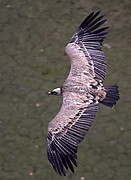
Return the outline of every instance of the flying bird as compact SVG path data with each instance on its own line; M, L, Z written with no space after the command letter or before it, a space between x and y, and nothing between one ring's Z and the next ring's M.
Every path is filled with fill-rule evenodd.
M57 174L62 176L66 176L66 172L69 168L74 174L74 166L77 166L77 152L78 146L84 138L86 134L90 129L91 125L95 118L99 103L103 104L109 107L113 107L119 99L119 93L117 85L111 85L107 86L103 85L103 83L106 73L106 62L104 54L101 48L102 43L108 32L106 30L110 27L105 27L101 26L106 22L103 15L100 15L100 11L96 12L92 12L81 24L70 40L65 49L65 51L68 56L71 64L71 68L69 74L62 87L53 90L48 92L49 95L63 95L63 102L61 108L59 112L52 121L48 124L47 149L47 153L48 159L52 165Z

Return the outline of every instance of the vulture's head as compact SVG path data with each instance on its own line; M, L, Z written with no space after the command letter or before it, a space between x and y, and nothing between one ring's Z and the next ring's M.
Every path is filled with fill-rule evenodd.
M61 95L62 93L62 92L61 88L57 88L51 91L48 91L48 95Z

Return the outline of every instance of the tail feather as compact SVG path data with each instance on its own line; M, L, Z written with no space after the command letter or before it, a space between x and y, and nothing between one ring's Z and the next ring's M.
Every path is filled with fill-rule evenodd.
M107 93L105 99L104 98L101 102L100 100L100 103L109 107L113 107L120 98L119 93L118 86L116 85L110 85L108 86L104 86L106 93Z

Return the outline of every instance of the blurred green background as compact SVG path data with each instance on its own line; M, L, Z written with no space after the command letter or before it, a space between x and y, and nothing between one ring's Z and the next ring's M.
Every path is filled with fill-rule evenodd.
M131 0L93 0L81 0L77 1L73 0L39 0L35 1L31 0L0 0L0 180L62 180L120 180L131 180L131 83L131 36L130 32L131 22ZM56 87L61 86L68 74L70 67L68 59L64 52L64 48L79 25L86 16L93 11L97 11L102 9L102 12L108 20L108 24L110 27L110 32L103 45L103 49L107 58L108 71L105 84L109 84L118 83L121 96L121 99L113 109L100 105L100 109L88 136L84 140L79 147L78 156L78 167L74 174L68 173L66 177L60 177L55 173L47 159L46 152L46 141L48 122L58 113L62 101L62 97L53 97L47 96L46 92Z

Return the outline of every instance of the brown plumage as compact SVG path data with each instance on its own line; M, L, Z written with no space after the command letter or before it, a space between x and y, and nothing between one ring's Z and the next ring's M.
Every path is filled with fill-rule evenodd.
M112 108L114 104L115 105L119 98L119 94L117 85L103 86L103 81L105 77L106 71L106 63L105 59L104 54L101 48L102 43L107 34L106 29L107 31L108 27L103 27L99 28L105 21L99 11L95 13L91 13L82 23L67 45L65 50L70 59L71 67L70 72L62 87L63 88L58 88L48 93L49 94L61 94L63 97L63 101L62 106L59 112L53 120L49 123L48 130L48 137L47 152L48 158L52 165L55 171L60 175L66 175L66 170L69 169L74 173L74 165L77 166L77 148L79 144L83 139L89 130L91 125L95 118L99 102Z

